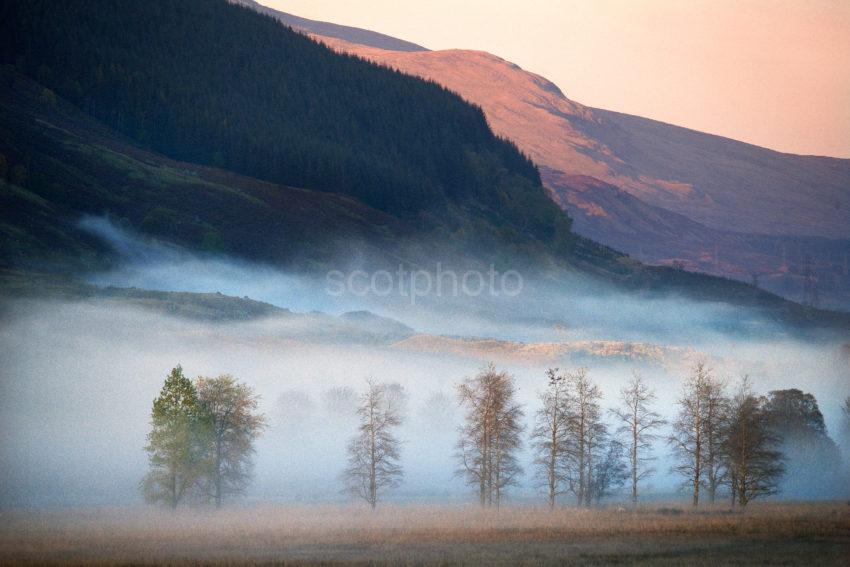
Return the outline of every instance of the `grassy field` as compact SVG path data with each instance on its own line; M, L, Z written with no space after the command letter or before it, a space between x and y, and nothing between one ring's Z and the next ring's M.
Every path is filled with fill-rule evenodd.
M145 508L84 509L53 511L4 511L0 517L0 563L38 565L146 565L166 563L172 565L434 565L691 564L706 565L723 564L848 565L850 561L850 505L846 503L792 504L753 504L747 512L739 514L718 507L693 512L678 505L654 506L633 510L613 509L593 510L559 509L552 513L540 508L509 506L497 512L466 506L389 506L374 513L359 507L315 506L251 507L214 511L172 513Z

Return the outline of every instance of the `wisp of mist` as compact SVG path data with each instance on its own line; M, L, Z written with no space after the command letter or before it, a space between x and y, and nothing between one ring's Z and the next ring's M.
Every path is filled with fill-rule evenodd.
M168 371L179 362L188 376L231 374L257 391L270 426L257 443L254 476L245 501L320 502L344 500L340 476L345 466L345 444L355 432L354 404L368 377L402 385L407 393L402 452L405 480L392 496L400 501L466 501L472 496L455 474L454 447L462 414L456 404L455 385L481 368L485 355L415 352L396 345L299 340L285 329L293 323L285 318L242 322L209 322L181 319L134 307L100 301L16 300L6 308L0 335L4 371L0 383L0 462L0 506L104 505L141 502L138 486L147 466L144 448L152 403ZM547 282L527 280L522 294L507 298L431 298L414 306L400 298L329 296L321 275L286 272L220 256L204 256L128 234L100 217L84 220L85 228L107 240L123 257L113 271L89 275L90 283L174 291L215 292L260 300L299 312L318 310L334 315L363 308L399 320L419 333L523 341L627 340L688 348L732 383L744 374L750 375L756 392L795 387L816 395L831 433L838 425L840 403L850 392L847 359L841 355L840 339L808 344L759 321L763 333L752 339L742 332L727 336L716 330L722 318L751 319L732 307L673 298L646 300L577 281L574 288L555 288ZM618 405L618 390L639 369L658 395L657 411L671 419L687 366L677 361L549 358L512 358L493 353L496 364L516 375L528 433L549 366L568 368L584 364L603 390L603 408ZM669 473L669 451L662 439L654 446L658 472L647 485L648 494L673 495L680 481ZM539 497L531 475L531 453L523 451L524 480L511 497L531 501Z

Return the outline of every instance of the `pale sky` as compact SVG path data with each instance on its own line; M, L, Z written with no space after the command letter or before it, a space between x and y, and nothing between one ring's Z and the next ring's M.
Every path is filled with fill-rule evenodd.
M259 0L265 5L300 16L374 30L434 49L465 48L491 52L554 81L570 99L592 106L634 114L717 134L786 152L850 157L850 0L416 0Z

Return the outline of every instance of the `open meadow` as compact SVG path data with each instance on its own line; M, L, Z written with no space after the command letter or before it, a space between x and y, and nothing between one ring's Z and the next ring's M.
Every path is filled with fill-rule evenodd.
M850 558L850 504L843 502L831 503L755 503L742 513L734 513L720 506L692 511L679 504L645 506L634 510L621 508L592 509L558 508L552 513L545 508L508 505L497 511L462 505L426 505L386 506L373 513L366 508L324 505L243 507L216 511L163 511L136 507L4 512L0 524L0 560L1 564L48 565L199 565L443 565L684 564L780 564L847 565Z

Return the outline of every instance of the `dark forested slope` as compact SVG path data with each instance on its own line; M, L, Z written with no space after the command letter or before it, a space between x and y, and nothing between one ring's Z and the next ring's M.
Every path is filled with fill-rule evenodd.
M277 264L299 261L307 266L350 253L352 248L385 247L405 236L405 228L396 218L346 196L279 185L205 166L177 161L143 149L114 132L36 82L9 69L0 69L0 266L58 270L84 270L103 266L109 255L100 242L78 228L77 221L84 215L105 216L133 231L192 249Z
M441 87L352 57L337 54L265 16L221 0L142 2L131 0L89 0L80 3L55 0L13 0L0 6L2 60L51 89L101 121L148 148L180 160L219 167L277 183L351 195L378 209L406 214L450 200L470 199L490 207L501 205L500 192L523 191L544 198L535 166L510 143L493 135L480 110Z

